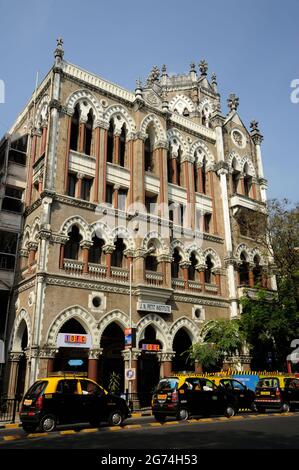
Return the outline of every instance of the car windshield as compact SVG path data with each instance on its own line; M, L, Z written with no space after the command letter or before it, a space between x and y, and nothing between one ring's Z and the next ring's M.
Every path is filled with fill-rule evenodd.
M277 378L273 378L269 377L271 378L264 378L260 380L259 381L257 385L258 388L270 388L279 387L279 383Z
M24 398L36 398L44 391L46 386L48 382L46 381L39 381L35 383L34 383L27 392Z
M159 382L156 388L156 391L163 391L168 392L166 391L171 391L177 388L178 380L179 379L174 378L170 378L168 379L164 379Z

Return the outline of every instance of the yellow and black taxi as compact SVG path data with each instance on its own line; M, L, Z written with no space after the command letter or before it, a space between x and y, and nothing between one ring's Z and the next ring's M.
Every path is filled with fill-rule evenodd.
M48 432L53 431L57 424L69 424L89 422L93 426L97 426L101 422L107 422L111 425L121 425L125 419L131 416L129 408L125 400L115 395L109 393L103 388L95 382L84 377L62 374L39 379L28 390L23 399L20 412L20 418L23 429L27 432L33 432L37 431Z
M235 397L223 387L219 387L209 379L198 375L180 375L161 379L158 384L152 396L152 412L154 417L157 421L162 422L169 416L172 416L179 420L186 420L191 416L197 416L224 415L228 417L234 416L237 411L237 402Z
M249 409L253 411L257 410L254 402L255 398L255 392L243 384L238 380L233 377L227 376L220 376L222 375L217 376L213 376L209 377L217 386L223 387L228 391L235 396L239 410L245 409Z
M274 409L283 412L288 412L299 408L299 378L297 378L292 374L275 374L260 376L259 381L256 387L256 394L255 403L257 411L264 412L268 409Z

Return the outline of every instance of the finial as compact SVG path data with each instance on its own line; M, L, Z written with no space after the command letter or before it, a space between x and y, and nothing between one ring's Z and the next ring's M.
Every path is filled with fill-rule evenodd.
M140 78L139 77L136 81L135 94L136 98L142 99L142 82Z
M236 111L239 105L239 99L234 93L230 94L228 100L227 98L228 107L229 107L231 111Z
M194 61L193 60L190 64L190 72L196 72L196 66Z
M217 86L217 77L215 73L212 73L211 78L211 82L212 84L216 84Z
M159 81L160 74L160 70L159 70L158 66L154 65L149 75L147 80L147 84L148 86L152 84L157 81Z
M201 60L199 64L199 69L201 73L201 76L206 76L207 74L208 68L208 64L205 60Z
M140 78L140 76L137 80L136 78L136 89L142 89L142 82Z
M260 132L258 126L259 123L255 120L252 120L250 123L251 132L258 132L258 133Z
M166 76L167 74L167 69L165 64L163 64L161 70L161 74L162 76Z
M57 45L54 53L55 59L60 58L62 60L64 54L63 45L63 40L60 36L56 41L57 41Z

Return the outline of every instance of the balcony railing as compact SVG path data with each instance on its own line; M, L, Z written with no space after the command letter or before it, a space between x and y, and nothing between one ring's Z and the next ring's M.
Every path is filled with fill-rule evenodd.
M188 288L190 291L199 292L202 290L201 285L201 284L195 281L193 281L189 280L188 283Z
M121 268L115 267L111 267L111 277L114 281L122 283L124 282L128 282L129 278L129 270Z
M172 279L172 286L174 289L183 290L185 289L185 283L184 279L183 279L176 278Z
M163 273L154 271L145 271L145 279L147 284L156 286L160 286L162 285L164 281L164 277Z
M106 278L107 272L107 267L99 264L92 263L88 263L89 273L93 278L101 279Z
M83 262L76 260L64 259L64 261L63 265L68 274L77 275L81 275L83 271Z
M205 283L205 291L211 294L213 294L217 295L218 293L218 286L215 284L211 284Z

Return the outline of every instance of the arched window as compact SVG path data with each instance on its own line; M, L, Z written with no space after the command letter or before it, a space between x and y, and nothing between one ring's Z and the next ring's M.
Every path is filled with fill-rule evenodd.
M149 271L153 271L157 272L158 266L157 258L155 253L146 256L145 261L145 269Z
M102 250L103 246L105 243L103 239L99 238L95 235L92 239L93 243L89 250L89 257L88 261L92 263L101 264L102 264L102 257L103 253Z
M167 166L168 182L171 183L173 182L173 169L172 164L171 153L170 149L168 149L167 154Z
M203 109L202 114L202 125L205 126L206 126L206 121L207 123L206 117L206 115Z
M256 285L261 283L262 279L262 269L260 263L260 257L257 255L255 255L254 258L254 266L253 270L254 284Z
M193 166L194 183L194 191L197 192L199 191L198 184L198 168L197 163L195 160Z
M79 105L77 104L74 111L71 121L71 128L70 145L70 149L73 150L77 151L78 147L79 127L79 122L80 116Z
M85 128L85 154L90 155L91 155L92 134L93 128L93 115L92 110L88 113L88 117Z
M181 260L181 256L178 249L176 248L175 247L173 254L173 260L171 264L171 270L172 278L176 278L175 279L179 278L180 268L179 264Z
M250 196L250 192L252 184L252 177L249 173L249 170L247 162L244 167L244 192L245 196L249 197Z
M192 253L190 259L191 263L188 268L188 279L192 281L195 281L195 277L196 271L197 260L195 255L196 254Z
M183 112L183 116L188 117L190 116L189 110L186 108L184 108Z
M108 131L107 140L107 162L108 162L112 163L113 159L114 141L114 124L112 119L111 119Z
M65 258L68 259L78 260L80 247L80 242L82 239L82 237L79 232L79 228L75 225L74 224L71 231L69 234L69 239L66 243L65 248Z
M243 251L240 256L241 263L239 267L239 275L240 285L249 285L249 265L247 261L247 257L245 253Z
M240 172L237 168L237 162L235 158L234 159L232 163L232 193L234 194L238 192L238 187L240 175Z
M117 238L115 245L115 249L112 254L111 261L111 265L115 267L122 267L123 265L124 255L124 251L126 248L122 238Z
M206 259L205 277L205 283L210 284L213 282L213 275L212 270L214 266L214 263L213 263L210 255L208 255Z
M125 159L126 141L126 127L124 123L121 130L119 145L119 165L122 167L126 166L125 165Z
M144 170L147 171L151 171L152 169L152 158L153 154L151 146L151 142L149 137L147 137L144 144Z

